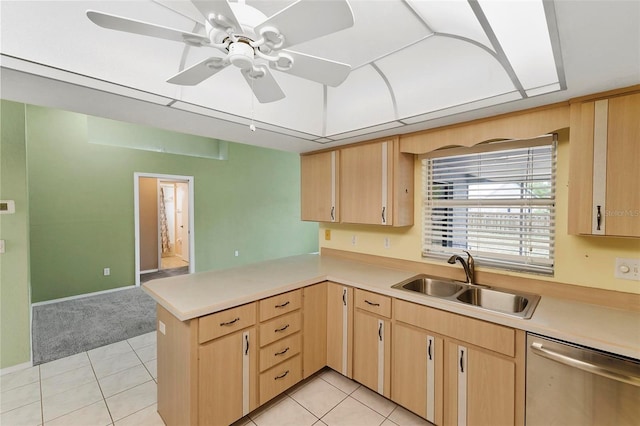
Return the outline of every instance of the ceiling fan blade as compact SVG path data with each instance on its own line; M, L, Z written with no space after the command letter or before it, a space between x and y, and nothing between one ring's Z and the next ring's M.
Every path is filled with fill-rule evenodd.
M91 10L86 12L88 18L97 25L104 28L142 35L159 38L186 43L192 45L205 45L211 43L207 37L197 34L178 30L154 24L119 16Z
M242 28L227 0L192 0L192 2L204 17L214 26L231 26L238 32L242 32ZM214 20L209 19L211 14L213 14L215 18Z
M253 92L260 103L267 103L276 101L284 98L285 94L284 93L275 79L266 66L261 68L264 72L264 76L253 78L249 76L250 70L243 70L241 71L245 79Z
M217 73L229 65L221 58L213 57L204 60L180 72L166 81L173 84L188 86L193 86L198 84Z
M272 16L256 27L256 33L260 35L260 30L266 27L276 27L284 37L282 48L288 47L351 27L354 23L353 13L349 4L346 0L327 0L323 1L313 0L299 0Z
M287 50L281 52L293 58L293 66L287 70L278 69L276 63L271 63L271 67L280 71L329 86L336 87L342 83L348 76L351 70L351 66L346 64L297 52Z

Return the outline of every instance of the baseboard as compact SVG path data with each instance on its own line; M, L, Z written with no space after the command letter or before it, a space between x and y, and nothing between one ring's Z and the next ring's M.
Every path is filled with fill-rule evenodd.
M19 364L9 367L4 368L0 370L0 376L4 376L5 374L9 374L32 367L33 365L31 361L29 362Z
M62 298L45 301L40 302L32 303L32 307L40 306L55 303L72 300L80 299L92 296L114 292L129 289L135 288L138 286L132 285L131 286L119 287L117 288L100 291L78 295Z

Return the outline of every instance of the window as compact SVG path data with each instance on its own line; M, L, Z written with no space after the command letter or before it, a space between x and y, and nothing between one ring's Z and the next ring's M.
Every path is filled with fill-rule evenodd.
M423 217L423 257L445 258L464 250L470 252L480 265L520 271L553 274L554 253L556 137L550 135L530 140L492 143L472 148L460 148L438 151L429 154L422 160L424 196Z

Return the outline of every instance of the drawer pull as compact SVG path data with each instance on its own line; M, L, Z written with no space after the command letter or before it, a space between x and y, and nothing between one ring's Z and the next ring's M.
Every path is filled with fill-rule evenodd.
M241 318L237 317L231 321L225 322L220 323L220 326L226 326L231 325L239 321L240 319Z
M286 324L286 325L280 328L276 329L275 328L275 332L281 332L285 330L289 327L289 324Z
M282 308L287 306L291 302L287 301L285 303L281 304L275 305L275 308Z
M279 356L284 354L289 351L290 347L287 347L287 348L279 352L277 352L273 355L275 356Z
M280 375L275 377L274 380L278 380L283 378L288 375L289 371L288 369L287 371Z
M380 306L380 304L378 303L371 302L365 299L365 303L366 303L372 306Z

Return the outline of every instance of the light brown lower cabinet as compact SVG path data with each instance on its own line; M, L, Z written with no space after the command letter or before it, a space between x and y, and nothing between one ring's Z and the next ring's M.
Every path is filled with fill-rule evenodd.
M514 360L468 345L447 341L445 345L445 421L445 425L472 426L476 425L509 426L516 424L516 364Z
M391 399L411 411L426 419L430 422L438 425L442 424L443 412L443 382L444 362L443 339L430 332L422 330L400 323L395 323L393 330L393 340L391 382Z
M198 397L198 424L203 425L228 425L242 417L257 407L257 343L255 326L242 331L236 332L201 345L198 350L199 364Z
M327 282L327 344L326 365L345 376L351 378L353 377L352 370L353 363L352 359L353 313L354 305L353 300L354 288L331 282Z
M524 425L525 332L371 292L327 282L187 321L180 321L158 304L158 411L167 425L226 425L232 423L326 365L383 395L437 425L462 425L477 426Z
M358 382L386 397L391 397L390 373L391 343L390 334L391 322L384 318L357 309L354 315L353 364L353 379Z

